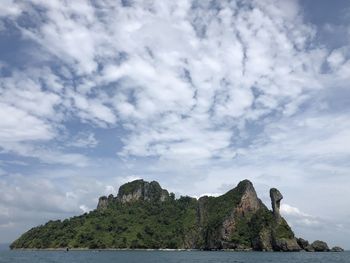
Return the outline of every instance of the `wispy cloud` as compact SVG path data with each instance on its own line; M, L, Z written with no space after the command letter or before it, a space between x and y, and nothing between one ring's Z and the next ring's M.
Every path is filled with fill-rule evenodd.
M81 148L79 147L86 148L93 148L97 146L98 145L98 141L95 137L95 133L79 132L72 140L72 141L67 142L67 145L72 147L76 147Z
M268 185L275 184L286 189L287 194L292 192L291 186L299 187L303 199L308 195L304 183L318 181L315 190L336 178L343 184L350 184L347 176L349 156L349 111L350 93L347 86L350 81L349 44L339 45L334 49L320 42L320 29L315 25L305 21L305 12L298 1L257 0L241 1L198 1L182 0L174 2L152 1L87 1L33 0L28 2L7 0L0 8L0 33L5 37L17 37L13 53L23 56L20 64L5 55L0 63L0 155L12 154L19 158L27 158L36 163L62 167L53 169L51 173L68 169L80 169L88 174L86 167L105 169L106 157L124 161L112 167L119 172L124 164L128 171L117 176L119 181L112 181L118 186L123 179L143 177L160 178L177 193L200 195L206 192L221 192L223 185L233 185L240 179L249 178L257 182L257 189L264 194ZM51 195L58 200L48 205L66 204L66 191ZM75 212L93 207L91 203L78 202L71 202ZM300 206L300 213L314 214L313 209ZM112 183L105 180L100 189L103 193ZM9 188L23 185L22 180L15 180ZM43 185L54 190L61 185L57 182L53 185ZM293 194L290 201L299 202L298 197ZM36 185L29 185L30 191L37 191ZM0 163L5 175L11 173ZM337 214L343 216L341 209L337 207ZM336 25L328 24L329 30ZM85 194L77 193L78 199Z
M44 85L38 80L31 85L25 85L21 93L22 103L16 99L15 107L35 116L48 118L55 106L55 114L72 114L84 121L90 121L102 126L120 123L127 131L120 154L178 159L184 156L198 160L207 160L213 158L234 158L237 153L236 141L245 136L249 123L275 121L296 114L304 104L311 100L316 91L326 88L319 80L329 77L322 72L322 65L327 62L335 73L343 76L345 57L335 51L329 56L327 50L316 46L309 48L315 33L314 27L304 24L298 2L292 1L282 4L272 1L262 4L254 0L242 6L232 3L193 2L183 1L167 5L158 2L134 3L126 7L122 3L106 1L96 4L84 1L75 1L70 3L35 1L22 7L30 11L38 21L45 18L45 23L39 23L36 27L20 26L23 36L35 41L53 56L51 60L59 61L68 73L68 82L50 69L45 79L56 80L56 85L44 92ZM21 86L18 75L13 74L9 79L14 87ZM41 107L36 107L35 98L40 101ZM19 91L17 87L8 97L15 98L12 93ZM32 94L32 100L24 94ZM41 96L34 96L34 92L38 92ZM11 102L5 98L6 104Z

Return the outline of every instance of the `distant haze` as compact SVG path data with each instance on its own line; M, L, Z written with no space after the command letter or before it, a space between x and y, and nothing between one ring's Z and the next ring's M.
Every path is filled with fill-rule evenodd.
M350 249L350 25L350 2L346 0L282 0L235 0L123 1L3 0L0 10L0 242L9 243L29 228L53 219L62 219L95 209L99 195L115 194L121 184L139 178L158 181L162 186L175 194L197 196L223 194L245 178L251 180L264 203L270 206L268 189L276 186L283 195L281 211L298 235L313 241L319 239Z

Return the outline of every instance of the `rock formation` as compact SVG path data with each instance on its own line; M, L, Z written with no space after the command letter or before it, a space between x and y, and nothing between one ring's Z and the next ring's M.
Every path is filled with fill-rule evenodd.
M300 251L301 249L299 245L297 243L295 238L294 238L288 237L290 238L275 238L273 241L273 247L275 251L281 251L285 252L292 251Z
M311 245L311 246L314 250L316 252L326 252L330 251L330 250L326 242L318 240L314 241Z
M306 251L307 252L330 252L328 251L335 252L342 252L345 250L338 246L336 246L331 249L330 250L326 242L318 240L314 241L311 245L308 241L301 238L298 238L297 241L302 250Z
M164 200L170 196L167 190L162 189L158 182L154 181L150 182L150 183L143 180L135 180L135 181L122 185L119 190L117 198L123 203L142 200L145 201L166 201Z
M243 216L248 215L256 212L261 208L264 206L261 200L259 199L258 198L255 190L252 183L248 180L243 180L245 181L240 182L238 187L240 187L240 185L244 189L242 193L241 199L238 205L235 209L235 213L239 216L245 217Z
M330 251L333 252L344 252L344 249L338 246L333 247Z
M102 196L101 198L100 196L97 207L98 210L102 210L107 209L108 205L108 198L106 196Z
M308 241L302 238L297 238L297 242L301 249L306 250L310 249L310 245Z
M242 181L233 189L218 197L205 196L197 199L186 196L175 199L174 195L161 187L157 181L147 182L143 180L135 180L121 186L116 197L112 195L99 197L97 209L86 214L61 221L50 221L46 224L32 229L25 233L11 245L11 248L55 248L64 247L87 248L170 248L216 250L224 249L268 251L329 251L327 244L321 241L315 241L311 245L304 239L296 239L293 232L286 221L279 212L282 195L277 189L271 188L270 193L273 212L269 210L258 197L252 183L247 180ZM331 251L341 251L340 247L334 247Z
M170 197L170 196L167 190L161 188L158 182L154 181L150 182L147 182L141 179L140 180L136 180L125 184L121 186L116 197L109 195L108 198L105 196L100 197L97 207L98 210L102 210L107 208L111 204L115 202L128 203L139 201L154 201L152 202L163 201Z
M283 198L282 194L280 193L278 189L274 188L271 188L270 191L270 195L273 212L274 215L278 223L281 219L280 210L280 203Z

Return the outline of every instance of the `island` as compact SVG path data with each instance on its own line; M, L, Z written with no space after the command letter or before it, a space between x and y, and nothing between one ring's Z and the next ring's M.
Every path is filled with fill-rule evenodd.
M119 189L117 196L100 196L96 210L64 220L50 221L45 224L31 229L16 240L10 245L10 249L178 249L260 251L336 251L344 251L339 247L329 248L325 242L318 240L310 244L307 240L297 238L285 219L280 215L280 204L283 197L279 190L272 188L270 192L272 211L259 199L252 183L248 180L243 180L233 189L218 197L204 196L197 199L186 195L176 199L174 194L162 188L158 182L154 181L135 180L122 185Z

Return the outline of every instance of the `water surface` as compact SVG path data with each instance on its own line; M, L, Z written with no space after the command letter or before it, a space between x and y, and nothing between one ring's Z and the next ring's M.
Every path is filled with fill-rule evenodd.
M231 262L242 263L290 263L294 262L303 263L350 263L350 252L336 253L308 253L304 252L290 253L266 252L214 252L192 251L100 251L71 251L67 252L61 251L0 251L0 263L61 263L107 263L111 262L118 263L180 263L184 262L189 263L227 263Z

